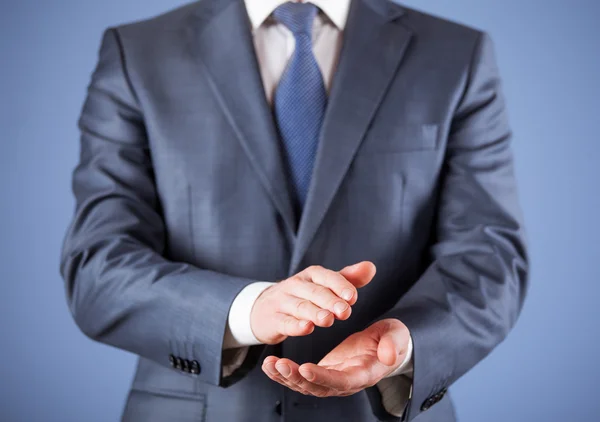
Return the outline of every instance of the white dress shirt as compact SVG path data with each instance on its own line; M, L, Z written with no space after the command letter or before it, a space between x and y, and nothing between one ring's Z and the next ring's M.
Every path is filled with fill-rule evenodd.
M267 102L272 105L274 92L295 49L295 39L291 32L283 25L274 20L271 15L275 8L288 0L245 0L246 7L252 27L254 44ZM351 0L311 0L320 10L314 20L312 38L315 57L322 74L326 90L329 92L337 64L349 8ZM243 289L234 300L230 310L224 344L224 363L223 372L226 377L240 366L247 354L248 346L261 344L253 334L250 324L250 315L254 302L263 291L274 283L256 282ZM400 418L412 391L412 339L410 339L406 358L398 369L377 384L382 396L383 405L388 412Z

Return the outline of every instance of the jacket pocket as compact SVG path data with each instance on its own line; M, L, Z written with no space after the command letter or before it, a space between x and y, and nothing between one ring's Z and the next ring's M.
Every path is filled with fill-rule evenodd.
M185 397L132 389L130 392L122 417L122 422L205 422L206 418L206 399L205 395L200 395Z
M405 123L400 124L391 126L374 128L368 134L361 147L362 153L385 153L404 152L428 150L434 150L438 147L439 139L439 124Z

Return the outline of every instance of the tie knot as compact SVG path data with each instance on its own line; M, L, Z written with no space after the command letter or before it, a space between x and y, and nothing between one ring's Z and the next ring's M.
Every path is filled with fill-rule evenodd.
M317 7L310 3L288 2L279 6L274 10L273 15L277 21L284 25L296 36L301 34L310 35L312 31L313 22L317 12Z

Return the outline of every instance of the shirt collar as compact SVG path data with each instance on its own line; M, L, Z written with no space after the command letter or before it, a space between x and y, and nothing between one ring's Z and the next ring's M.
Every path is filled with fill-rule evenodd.
M320 8L335 25L339 30L343 30L345 26L351 0L310 0L310 2ZM252 26L253 30L257 29L271 14L278 6L289 0L244 0L246 7Z

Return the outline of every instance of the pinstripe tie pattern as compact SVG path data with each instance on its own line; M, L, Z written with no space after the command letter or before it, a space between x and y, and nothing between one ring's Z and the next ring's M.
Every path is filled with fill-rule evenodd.
M296 195L299 212L303 208L308 191L316 154L320 132L327 102L327 96L322 76L314 55L312 45L312 28L315 17L318 11L315 5L308 3L296 3L288 2L276 8L273 14L276 20L287 27L295 37L295 50L279 83L274 95L274 110L275 118L283 145L289 172Z

